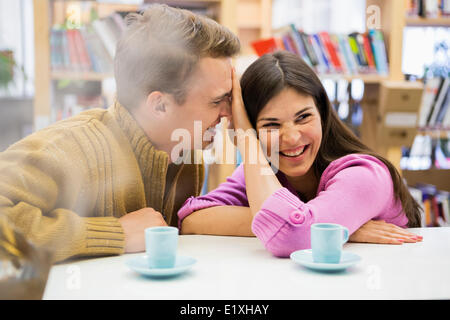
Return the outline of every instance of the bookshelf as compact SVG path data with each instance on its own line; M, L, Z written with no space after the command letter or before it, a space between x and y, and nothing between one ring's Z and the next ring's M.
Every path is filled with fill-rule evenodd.
M100 2L84 0L75 1L51 0L33 0L34 14L35 72L34 123L35 130L39 130L55 121L53 107L55 90L51 83L55 81L102 81L113 77L112 71L108 72L57 70L53 70L51 57L52 51L50 42L52 37L51 32L53 25L63 25L68 14L68 7L73 3L81 4L95 10L99 18L104 18L115 12L134 12L140 9L138 5L109 2ZM174 0L156 1L146 0L143 5L144 6L153 2L163 2L174 7L184 7L190 9L207 8L208 12L214 18L234 32L239 35L242 43L243 51L249 51L249 42L255 38L267 36L271 31L271 0ZM86 23L90 18L88 10L83 11L79 13L82 24Z
M380 107L378 101L380 86L385 81L393 81L402 82L404 78L402 71L402 54L403 32L405 27L423 26L436 27L450 27L450 17L436 17L432 18L413 16L408 15L409 5L412 2L408 0L397 1L383 0L366 0L366 7L374 5L380 8L381 28L384 33L389 64L389 74L388 79L384 79L375 85L369 85L370 89L367 96L364 100L363 108L366 113L371 119L363 123L362 138L368 145L373 147L379 152L383 154L396 165L400 171L401 146L386 146L383 141L376 137L375 132L381 130L380 123L380 116L376 109ZM449 131L445 129L420 128L416 128L417 133L443 137L447 135ZM449 171L441 171L450 181ZM423 177L427 175L420 175Z
M112 72L106 73L90 71L82 71L55 70L52 67L52 50L51 43L53 26L64 24L68 11L73 3L82 3L85 5L89 2L89 8L95 10L100 18L117 11L131 12L139 10L137 5L109 3L98 3L94 1L87 1L69 2L57 0L33 0L34 12L34 27L35 33L34 37L35 49L35 86L34 109L34 129L38 130L48 125L56 120L54 115L55 111L52 107L55 102L55 94L56 90L53 81L101 81L113 77ZM90 17L88 12L80 11L79 18L81 23L85 24Z

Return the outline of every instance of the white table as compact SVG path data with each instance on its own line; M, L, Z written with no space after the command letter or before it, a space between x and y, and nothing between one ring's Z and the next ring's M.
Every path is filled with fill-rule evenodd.
M192 235L180 236L179 254L195 257L199 262L189 271L179 277L160 279L146 278L132 271L125 265L125 261L134 255L129 254L118 256L80 260L52 266L43 299L165 299L172 300L249 299L253 300L268 299L431 299L450 298L450 228L424 228L410 230L425 237L422 243L397 245L345 244L344 249L359 255L363 258L358 264L340 273L318 273L298 265L291 260L273 257L256 238L205 236L196 236Z

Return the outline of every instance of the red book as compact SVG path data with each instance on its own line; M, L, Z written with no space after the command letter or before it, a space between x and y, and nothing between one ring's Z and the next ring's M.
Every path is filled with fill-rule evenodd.
M364 49L368 64L370 68L376 70L376 67L372 50L370 42L367 34L363 34L363 45Z
M336 50L337 50L334 45L329 36L328 32L324 31L319 33L319 37L320 37L323 44L326 49L327 50L332 63L336 71L342 71L342 64L337 54Z
M72 71L80 71L82 70L80 61L78 55L77 44L75 36L75 30L71 29L67 30L66 29L66 33L69 51L70 62Z
M432 212L433 215L432 220L433 222L433 226L438 226L439 210L438 204L437 201L436 196L434 196L431 198Z
M264 39L255 41L250 44L258 55L259 56L275 51L278 49L284 49L279 47L279 40L273 37L272 38Z
M79 60L83 71L87 71L91 70L91 63L90 58L87 51L84 39L82 37L81 32L77 29L74 30L74 36L75 38L78 55Z

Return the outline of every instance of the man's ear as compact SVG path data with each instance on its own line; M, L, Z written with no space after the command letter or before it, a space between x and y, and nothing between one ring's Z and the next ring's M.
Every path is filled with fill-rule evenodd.
M150 112L155 116L157 117L161 117L165 115L167 110L166 107L164 99L164 95L162 92L158 91L153 91L147 96L146 105L146 109Z

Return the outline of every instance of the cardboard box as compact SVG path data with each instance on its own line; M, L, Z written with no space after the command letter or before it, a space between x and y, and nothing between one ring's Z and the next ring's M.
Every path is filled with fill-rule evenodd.
M387 127L383 126L379 128L379 138L378 140L381 145L390 147L394 147L411 146L417 133L417 128L399 127Z
M423 89L423 84L418 82L408 82L404 81L400 82L386 81L380 85L380 96L377 121L378 144L384 146L393 147L410 146L412 143L417 132L417 117L421 104Z
M380 112L383 113L387 111L408 112L418 112L420 108L423 90L423 84L419 82L398 82L386 81L381 84L380 93Z

